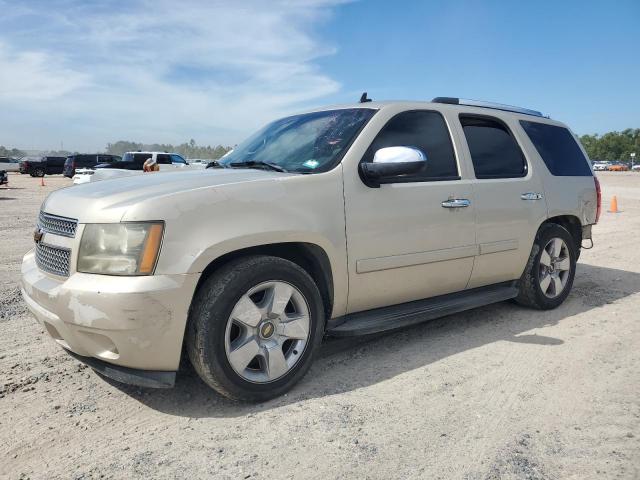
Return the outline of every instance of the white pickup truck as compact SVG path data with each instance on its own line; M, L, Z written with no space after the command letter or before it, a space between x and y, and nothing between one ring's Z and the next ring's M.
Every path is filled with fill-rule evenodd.
M83 168L77 169L73 178L73 184L79 184L117 177L136 175L143 173L145 162L158 165L160 171L171 171L177 169L192 167L183 157L176 153L158 152L128 152L123 155L122 160L96 165L95 169Z

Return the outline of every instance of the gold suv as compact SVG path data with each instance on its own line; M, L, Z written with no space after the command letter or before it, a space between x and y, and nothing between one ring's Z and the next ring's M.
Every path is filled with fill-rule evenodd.
M441 97L429 102L370 102L365 96L356 104L315 110L273 121L205 170L150 173L88 183L56 191L43 202L34 237L36 247L23 257L22 294L35 317L62 347L103 374L124 382L153 387L172 387L183 351L206 383L225 396L238 400L261 401L287 391L306 373L324 335L349 336L391 330L463 310L510 299L532 308L551 309L562 303L571 290L582 240L591 238L591 226L597 222L600 209L599 186L583 148L565 125L528 109Z

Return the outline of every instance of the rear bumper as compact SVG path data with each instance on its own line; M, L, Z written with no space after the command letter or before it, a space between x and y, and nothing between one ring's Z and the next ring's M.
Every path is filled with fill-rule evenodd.
M28 307L38 321L60 346L82 357L90 357L111 365L135 370L169 372L178 371L182 349L182 343L190 304L198 278L198 274L170 275L154 275L143 277L122 277L74 273L65 278L43 272L36 266L35 255L32 250L23 258L21 284L23 297Z

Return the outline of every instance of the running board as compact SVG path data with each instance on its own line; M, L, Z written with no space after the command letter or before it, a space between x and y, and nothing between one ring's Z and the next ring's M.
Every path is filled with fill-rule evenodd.
M329 326L326 333L332 336L341 337L371 334L401 328L470 309L510 299L517 296L518 291L515 281L497 284L454 293L417 301L350 314L335 320L334 326Z

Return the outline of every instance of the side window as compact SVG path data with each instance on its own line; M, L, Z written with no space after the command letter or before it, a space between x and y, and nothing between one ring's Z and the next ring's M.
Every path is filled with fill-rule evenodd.
M565 128L557 126L527 121L520 121L520 123L546 165L553 176L591 176L592 174L585 157L572 134Z
M461 115L460 119L472 159L476 178L480 179L493 178L513 178L525 176L527 172L527 166L525 158L521 150L507 126L496 119L481 116Z
M182 156L176 154L172 154L171 157L171 162L175 164L175 163L182 164L186 164L186 163L185 159L181 157Z
M418 148L425 154L427 161L423 170L415 174L406 176L402 181L411 182L449 180L459 179L455 154L447 126L441 114L433 111L409 111L398 114L387 123L378 134L363 157L363 162L371 162L376 151L382 148L396 146L408 146Z
M171 155L167 154L157 154L156 159L157 163L162 165L171 164Z
M132 164L126 166L125 168L132 169L137 169L141 170L143 169L143 165L146 160L152 157L152 154L148 153L135 153L133 156L133 160Z

